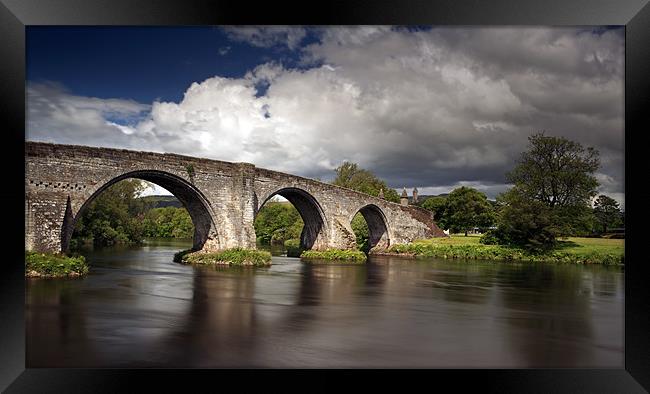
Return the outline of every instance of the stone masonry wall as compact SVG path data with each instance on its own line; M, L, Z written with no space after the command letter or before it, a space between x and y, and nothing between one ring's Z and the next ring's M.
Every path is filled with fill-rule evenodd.
M106 187L119 180L134 177L156 183L173 193L184 203L195 223L195 247L216 250L234 247L255 248L254 218L261 205L278 191L284 190L290 200L295 199L308 220L323 218L313 248L322 249L330 247L345 248L354 247L354 235L349 222L360 209L372 204L378 208L373 210L385 220L390 244L405 243L421 237L446 236L435 224L431 213L418 207L403 206L347 189L292 175L259 168L247 163L234 163L169 154L31 142L26 142L25 214L26 222L25 246L27 250L59 251L66 246L65 239L84 206Z

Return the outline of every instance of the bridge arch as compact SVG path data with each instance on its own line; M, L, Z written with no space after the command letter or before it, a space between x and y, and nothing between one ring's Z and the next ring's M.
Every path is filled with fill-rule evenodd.
M288 200L298 211L303 221L304 225L300 239L301 248L306 249L318 248L325 245L326 239L327 220L322 207L313 195L305 190L294 187L285 187L269 193L262 198L260 203L255 205L255 218L263 205L269 200L277 195L281 196Z
M67 252L75 225L88 205L107 188L120 181L131 178L144 180L159 185L173 194L187 210L194 225L193 249L200 250L209 239L217 240L217 236L213 213L207 198L196 187L179 176L161 170L138 170L121 174L106 181L87 198L75 213L72 207L69 196L67 203L61 234L61 250Z
M385 249L390 246L390 232L387 218L381 208L374 204L367 204L355 212L350 221L352 220L357 213L361 213L367 224L369 232L369 237L368 239L370 251L374 248Z

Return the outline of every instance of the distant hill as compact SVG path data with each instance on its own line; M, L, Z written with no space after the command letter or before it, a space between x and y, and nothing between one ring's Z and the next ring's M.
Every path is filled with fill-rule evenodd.
M422 203L427 199L433 197L446 197L450 194L448 193L441 193L443 194L435 195L418 195L418 206ZM413 198L411 194L408 198L409 198L409 204L413 204ZM491 203L495 203L495 200L491 199L487 198Z
M156 208L160 208L172 206L173 207L182 207L182 203L174 196L166 195L149 195L151 196L140 197L140 199L150 206L151 209Z
M442 193L444 194L434 195L424 195L418 194L418 203L422 203L423 202L427 199L433 197L446 197L450 194L448 193ZM412 204L413 202L413 198L412 194L408 196L409 200L409 203Z

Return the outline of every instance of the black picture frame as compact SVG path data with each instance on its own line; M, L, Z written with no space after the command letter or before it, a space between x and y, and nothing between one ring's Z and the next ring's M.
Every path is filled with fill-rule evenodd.
M1 303L0 368L0 389L10 392L135 392L134 378L151 390L155 385L167 391L185 389L197 383L207 383L209 392L218 389L227 375L233 375L232 381L245 387L254 382L263 382L267 389L287 387L290 383L287 371L296 377L307 377L321 389L340 389L340 385L328 375L346 376L363 374L363 384L406 389L416 383L441 388L450 383L455 390L475 388L485 392L645 392L650 389L650 350L647 343L650 330L650 302L647 289L648 264L643 262L641 232L645 219L643 203L647 195L642 181L632 182L644 178L643 150L647 145L647 112L650 102L650 7L647 0L580 0L472 1L468 0L422 1L341 1L313 4L309 2L287 3L268 2L252 5L245 2L201 1L55 0L0 0L0 112L2 116L2 164L3 184L0 188L0 199L4 204L5 250L12 251L5 259L0 280ZM24 199L24 165L25 91L25 25L217 25L292 24L313 25L372 24L501 25L626 25L625 123L626 231L625 301L625 369L494 369L402 371L400 378L384 371L352 371L186 370L43 369L25 368L25 337L24 314L25 300L24 261L20 245L25 242L20 230L24 225L24 211L19 207Z

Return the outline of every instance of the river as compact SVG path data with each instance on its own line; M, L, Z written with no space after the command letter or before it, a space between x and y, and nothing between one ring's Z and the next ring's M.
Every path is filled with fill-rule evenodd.
M512 263L371 257L365 265L308 263L274 254L272 266L265 268L224 268L187 266L171 262L174 253L191 245L190 240L148 240L145 245L84 251L91 266L90 275L81 279L26 279L26 367L305 367L309 368L366 367L407 367L502 368L540 367L623 368L624 272L620 267Z

